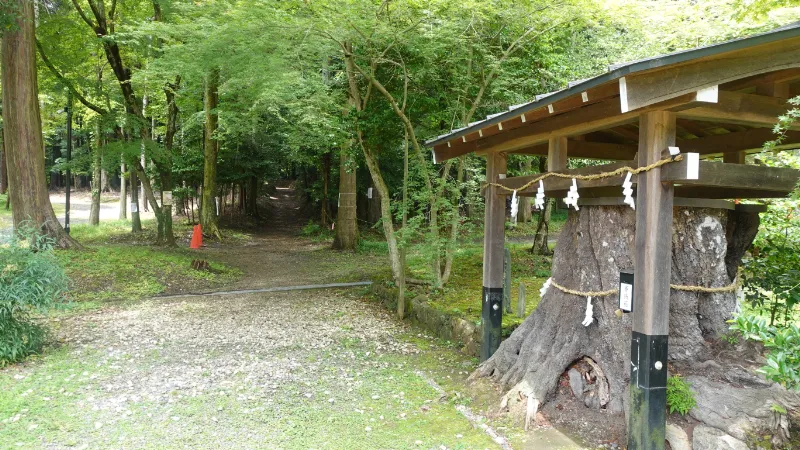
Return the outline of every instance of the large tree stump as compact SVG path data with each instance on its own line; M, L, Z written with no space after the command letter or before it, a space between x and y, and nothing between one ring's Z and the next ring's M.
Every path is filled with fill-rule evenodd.
M600 406L615 412L623 411L627 400L626 389L629 381L632 314L618 315L618 299L616 295L593 299L595 321L588 328L581 325L585 314L586 298L567 294L551 286L532 314L501 345L496 353L479 367L473 377L492 377L509 390L503 403L523 401L537 405L555 390L559 376L573 363L587 355L597 364L607 379L610 391L606 403ZM600 291L618 287L620 270L633 270L635 212L627 206L584 206L578 211L571 211L559 238L553 259L552 276L556 282L566 287L583 291ZM736 214L720 209L676 207L674 211L672 247L672 284L724 287L732 282L727 265L739 264L745 245L740 236L751 242L758 219L738 220ZM673 290L670 299L670 331L669 352L670 360L707 360L709 352L706 340L727 330L727 321L736 307L736 293L706 294ZM727 260L729 241L736 244L729 252L736 252L735 261ZM731 235L727 234L730 213L730 224L737 224Z

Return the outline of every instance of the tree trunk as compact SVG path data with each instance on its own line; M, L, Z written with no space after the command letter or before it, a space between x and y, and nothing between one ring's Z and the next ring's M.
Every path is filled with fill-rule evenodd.
M530 250L531 253L543 255L548 255L551 253L548 245L550 220L553 206L553 200L549 199L545 199L544 208L540 212L533 244ZM547 158L539 156L539 173L544 173L546 170Z
M355 139L351 139L349 147L340 149L339 185L339 197L334 241L332 247L339 250L356 250L359 238L358 232L357 217L358 210L357 206L356 175L356 163L349 153ZM345 63L348 82L348 104L357 111L363 110L364 106L360 92L356 81L354 63L351 55L345 55ZM352 50L352 44L346 41L345 46L348 51Z
M531 197L524 196L519 198L519 221L523 223L529 223L532 219ZM524 175L530 175L532 168L531 158L527 157L521 165Z
M8 189L8 181L7 164L5 144L3 133L3 129L0 127L0 194L6 194Z
M133 166L130 171L130 178L131 220L132 232L142 232L140 213L139 191L137 187L138 183L138 179L137 172Z
M385 237L387 241L392 272L394 281L399 282L403 268L394 228L391 210L389 191L380 171L377 160L372 152L365 148L362 140L361 146L364 151L365 159L380 199L380 203L382 216L382 221Z
M92 169L93 173L91 184L91 196L90 225L99 226L100 216L102 182L102 163L100 129L99 118L95 133L95 144L92 149L93 161Z
M249 185L247 201L247 206L246 213L251 216L257 218L259 217L257 203L259 192L259 180L255 175L251 175L249 179Z
M617 295L592 298L594 322L588 328L581 325L585 312L587 298L566 294L551 286L535 310L500 346L496 353L479 367L472 377L491 376L511 391L506 395L509 405L524 397L544 402L555 389L560 376L571 364L587 356L601 368L609 389L609 396L599 405L613 412L621 412L628 401L625 391L629 381L632 314L617 316ZM563 286L582 291L598 291L617 288L620 270L633 270L635 212L628 207L610 206L584 206L578 211L571 211L559 239L553 260L552 279ZM734 225L726 210L701 208L674 208L672 254L672 284L714 287L725 286L732 282L727 265L737 266L741 262L726 259L741 245L739 236L753 236L752 221L737 220L732 239L726 236L726 230ZM736 293L703 294L672 289L670 300L669 356L672 361L705 360L714 356L706 339L725 333L728 329L727 322L736 306Z
M355 250L358 245L357 206L356 183L356 170L355 165L349 157L347 149L342 148L340 152L339 185L339 198L335 228L335 236L332 247L339 250Z
M162 164L163 168L160 172L160 177L162 194L161 211L156 213L161 214L160 226L162 230L163 244L169 246L177 246L173 230L173 222L172 218L173 204L173 197L172 192L174 187L172 173L172 156L174 144L174 139L177 132L177 119L179 111L175 99L175 90L177 90L180 84L180 77L177 76L174 84L168 84L164 90L167 103L167 121L164 139L164 145L166 160ZM165 193L167 201L165 202Z
M325 228L329 228L331 218L329 196L329 186L331 167L331 152L325 152L322 157L322 171L321 171L323 187L323 191L320 214L321 216L321 225Z
M120 183L119 206L119 220L127 220L127 192L126 165L123 161L120 166Z
M56 241L56 245L62 248L81 246L67 235L55 215L49 197L46 180L41 121L39 107L37 74L36 70L35 29L33 2L25 0L10 0L7 8L18 13L14 19L16 28L3 30L2 37L2 93L5 147L8 151L7 158L9 180L9 199L13 207L12 216L15 229L29 223Z
M215 135L217 130L218 116L216 110L218 102L219 69L211 69L205 84L205 113L206 119L205 128L204 163L203 184L200 219L203 232L221 239L221 234L218 227L218 220L215 199L217 191L216 181L217 175L217 161L219 149L219 143Z

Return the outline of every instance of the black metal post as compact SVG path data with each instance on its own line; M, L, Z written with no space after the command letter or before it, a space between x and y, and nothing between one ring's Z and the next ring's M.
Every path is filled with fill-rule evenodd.
M70 234L70 202L71 180L71 172L70 167L72 148L72 118L73 108L71 91L67 91L67 106L66 110L67 122L66 124L67 130L66 161L67 159L66 178L65 209L65 230L67 234Z

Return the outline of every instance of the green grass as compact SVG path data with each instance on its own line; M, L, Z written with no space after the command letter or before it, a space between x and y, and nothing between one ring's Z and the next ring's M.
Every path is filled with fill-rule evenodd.
M95 354L84 352L77 355L65 348L50 350L46 356L29 358L27 365L37 365L35 373L24 373L21 366L0 372L0 437L0 447L5 448L23 447L29 448L42 446L42 436L62 435L66 445L78 445L74 437L69 437L76 431L87 428L92 424L93 412L81 407L83 400L93 392L86 387L91 383L96 383L103 379L108 367L100 362Z
M472 246L459 249L454 260L452 277L440 295L430 295L429 304L440 310L476 323L480 321L481 310L483 247ZM539 290L550 274L551 258L528 253L529 245L521 244L507 244L511 252L512 267L511 290L511 308L516 309L520 282L526 286L526 313L523 318L518 318L516 314L505 314L503 320L503 334L508 335L537 307L539 299Z
M353 353L352 366L315 379L313 383L281 382L280 389L271 391L234 374L226 379L224 386L190 395L175 395L166 403L150 400L144 395L137 401L123 402L121 410L115 401L122 392L130 399L133 392L106 390L123 369L112 356L75 348L53 349L21 366L0 371L0 448L56 446L76 446L89 442L91 447L170 448L225 448L229 447L302 449L383 448L422 448L479 449L496 447L482 430L475 428L455 410L455 404L472 404L472 394L463 394L465 376L477 364L438 342L411 334L403 334L398 339L419 344L422 352L409 354L385 353L375 355L375 343L352 337L340 345ZM439 395L417 372L426 372L451 394L458 391L463 393L440 402ZM158 364L158 354L147 354L141 365ZM316 353L317 359L342 358L322 351ZM352 382L343 383L339 376L352 377ZM110 405L97 410L96 405Z
M191 262L197 256L182 245L175 248L160 247L151 245L155 237L155 221L143 221L144 233L131 234L129 222L124 221L102 222L100 226L74 225L71 235L88 248L81 250L57 251L56 254L73 283L72 296L78 302L100 302L113 299L133 300L155 295L169 290L173 291L180 290L191 291L232 282L241 277L241 272L223 264L210 260L211 271L198 271L191 268ZM189 233L190 226L176 223L175 232L178 236Z

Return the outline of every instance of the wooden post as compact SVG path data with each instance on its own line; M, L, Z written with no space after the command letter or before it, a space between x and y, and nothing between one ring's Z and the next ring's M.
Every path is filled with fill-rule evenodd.
M635 273L631 351L631 366L628 432L628 449L665 449L666 397L671 259L672 220L674 189L671 183L661 183L661 168L638 175L635 242ZM675 143L676 118L674 113L658 111L641 114L640 119L640 129L638 157L640 166L648 165L662 158L662 152Z
M486 360L497 350L501 339L502 317L504 244L505 210L506 197L501 195L496 187L488 186L485 192L484 254L483 267L482 322L483 327L480 356L481 362ZM488 153L487 158L486 182L496 182L501 175L505 176L507 165L507 158L505 154L499 153Z
M550 172L565 170L567 167L567 137L551 137L548 143L548 147L547 170Z

